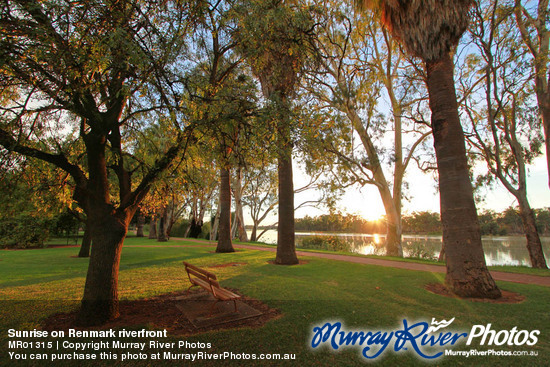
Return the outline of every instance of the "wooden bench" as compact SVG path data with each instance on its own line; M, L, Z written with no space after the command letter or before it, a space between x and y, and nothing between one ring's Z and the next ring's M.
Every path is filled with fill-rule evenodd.
M197 286L201 287L212 294L216 298L216 302L213 305L210 310L209 316L211 316L216 304L221 301L233 301L234 303L235 312L237 312L237 307L236 300L242 297L220 286L216 276L212 273L208 271L183 261L191 286L186 290L188 295L191 288Z

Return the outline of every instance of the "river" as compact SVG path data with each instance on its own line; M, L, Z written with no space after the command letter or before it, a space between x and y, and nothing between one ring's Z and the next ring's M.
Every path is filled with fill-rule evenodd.
M530 266L529 256L526 247L526 241L525 237L517 236L492 236L490 237L483 237L482 241L487 265L491 266L500 265L523 266ZM336 236L343 240L351 243L351 251L357 253L368 255L384 255L384 235L372 234L342 233L310 232L296 232L296 244L299 248L302 240L309 236ZM405 257L427 257L437 258L441 249L442 240L441 236L411 235L403 235L403 239L402 244ZM276 230L268 230L259 240L269 244L275 244L277 240L277 234ZM550 264L549 260L550 252L550 237L542 237L541 239L547 263Z

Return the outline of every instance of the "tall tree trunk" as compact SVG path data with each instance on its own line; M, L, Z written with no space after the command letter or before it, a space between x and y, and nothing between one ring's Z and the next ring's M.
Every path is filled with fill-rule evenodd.
M232 214L231 229L231 236L232 240L235 239L236 239L237 227L237 221L238 223L236 212L234 216Z
M385 208L386 218L386 239L385 244L387 256L392 256L403 257L402 244L402 223L400 215L388 187L383 187L379 186L379 191Z
M90 257L90 250L92 241L91 239L91 235L88 224L86 222L84 232L82 243L79 252L78 257Z
M391 217L387 217L386 224L386 255L391 256L403 257L402 246L401 247L402 229L401 218L397 217L393 218Z
M210 241L212 241L216 240L218 232L219 222L220 210L219 206L218 206L214 219L214 221L211 227L210 236Z
M251 230L250 242L255 242L257 239L257 230L258 226L257 222L254 222L253 225L252 232Z
M166 231L167 231L168 212L167 207L168 206L165 206L162 211L161 215L159 219L159 226L157 236L157 241L160 242L167 242L168 240Z
M454 64L448 52L439 61L426 61L427 77L427 84L432 115L432 126L439 178L441 217L445 250L447 272L445 282L452 292L463 297L497 298L502 295L486 266L482 244L479 224L470 180L462 127L460 123L453 74Z
M443 241L442 244L440 252L438 259L438 262L445 262L446 260L445 251L445 247Z
M157 225L157 221L155 216L152 216L151 219L149 226L149 234L148 238L151 239L156 239L157 237L157 228L156 230Z
M234 198L235 204L235 217L236 227L238 234L239 240L243 242L248 242L248 235L247 235L244 223L244 218L242 200L242 168L238 167L235 173L235 177L233 187Z
M530 206L525 193L524 195L518 196L518 200L521 220L522 220L523 228L527 241L527 247L532 267L535 268L548 269L548 268L542 247L540 237L537 230L534 212Z
M218 241L216 251L219 253L234 252L234 250L231 239L231 197L230 174L228 168L222 168L220 171L220 194L219 199L220 215L218 231Z
M279 143L278 166L278 189L279 197L277 249L275 263L283 265L291 265L299 263L296 253L295 240L294 197L293 179L292 158L292 148L289 115L289 111L279 118L278 125L278 139Z
M171 210L170 212L169 210L167 223L166 234L167 238L170 238L172 227L173 229L173 226L177 220L173 210Z
M547 162L548 178L548 184L550 188L550 91L545 94L545 100L542 104L539 101L539 107L540 105L542 119L543 123L545 140L546 154Z
M198 219L194 216L191 218L191 222L189 227L187 233L186 237L194 238L198 238L202 232L202 230L203 222Z
M141 212L142 211L138 209L137 213L136 214L137 218L136 219L136 237L144 237L144 229L145 218Z
M77 319L79 325L100 325L119 316L118 291L118 275L122 245L127 233L129 223L132 216L128 213L124 214L112 213L109 206L98 212L88 214L88 222L93 243L81 307Z

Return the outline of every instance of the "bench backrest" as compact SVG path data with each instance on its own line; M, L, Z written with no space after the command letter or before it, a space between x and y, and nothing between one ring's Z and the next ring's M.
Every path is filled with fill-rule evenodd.
M189 278L191 278L191 274L192 275L207 282L212 286L215 287L220 288L216 275L208 271L188 263L184 261L185 268Z

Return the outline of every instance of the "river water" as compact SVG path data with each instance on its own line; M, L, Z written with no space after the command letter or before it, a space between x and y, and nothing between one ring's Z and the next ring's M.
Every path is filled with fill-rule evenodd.
M495 236L493 237L483 237L482 240L486 261L489 266L501 265L524 266L530 266L529 256L526 247L526 241L525 237L517 236ZM296 245L300 248L301 241L308 236L336 236L352 244L351 251L357 253L368 255L384 255L384 235L372 234L340 233L312 232L296 232ZM407 235L403 235L402 245L405 257L418 257L437 258L441 249L442 241L441 236ZM276 230L268 230L260 239L260 241L271 244L275 244L277 240L277 234ZM541 239L545 256L549 265L550 249L550 237L542 237Z

